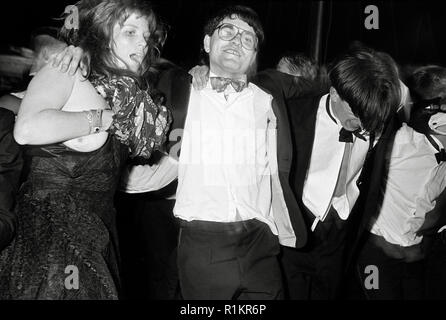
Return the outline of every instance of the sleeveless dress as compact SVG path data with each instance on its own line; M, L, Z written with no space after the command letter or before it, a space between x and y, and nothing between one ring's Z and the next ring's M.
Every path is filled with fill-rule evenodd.
M92 152L76 152L61 144L50 145L30 148L31 159L28 177L19 190L15 212L18 219L15 240L0 254L0 299L117 299L119 289L118 246L113 199L119 180L122 167L129 155L133 157L141 156L148 158L153 150L158 149L163 145L170 121L170 115L165 107L155 105L146 91L139 90L131 78L121 77L112 79L98 78L91 82L106 99L115 113L114 121L107 141L101 148Z

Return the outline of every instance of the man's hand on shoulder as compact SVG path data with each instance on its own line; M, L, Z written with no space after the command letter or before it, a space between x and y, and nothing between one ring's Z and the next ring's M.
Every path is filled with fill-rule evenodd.
M81 68L82 75L86 77L86 68L82 65L81 61L83 54L83 50L79 47L75 47L71 45L63 50L59 53L50 61L51 65L55 68L59 68L63 73L68 71L70 75L74 75L79 67Z
M209 67L205 65L198 66L193 67L188 73L193 77L192 82L193 87L197 90L201 90L204 89L209 78Z

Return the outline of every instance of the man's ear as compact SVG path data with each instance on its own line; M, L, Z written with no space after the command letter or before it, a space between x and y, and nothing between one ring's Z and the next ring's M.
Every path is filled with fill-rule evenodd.
M333 101L337 101L339 100L339 96L335 88L331 86L330 89L330 97L332 100Z
M211 39L209 35L205 35L203 42L205 52L208 53L210 52L210 39Z

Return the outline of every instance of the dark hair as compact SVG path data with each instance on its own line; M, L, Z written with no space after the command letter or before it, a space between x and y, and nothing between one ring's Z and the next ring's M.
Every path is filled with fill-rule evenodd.
M242 20L252 27L258 39L257 49L257 53L259 52L259 48L264 41L265 38L263 28L259 17L257 13L252 9L246 6L237 5L235 6L229 6L224 8L218 12L208 20L204 27L203 32L203 38L205 35L212 36L215 30L224 19L227 18L235 19L238 18ZM209 65L209 58L207 54L202 47L201 54L201 63ZM252 75L256 70L256 61L247 73Z
M391 56L386 53L373 50L364 46L354 46L349 49L348 52L340 56L330 65L329 76L332 85L336 90L341 98L348 103L352 110L353 114L359 118L365 130L369 132L381 132L385 124L391 115L396 112L401 100L401 92L397 66Z
M287 52L282 55L277 65L278 68L281 63L285 63L289 69L289 71L300 76L310 80L314 80L317 77L319 68L317 63L315 61L304 54L299 52Z
M238 18L244 21L253 28L256 35L258 39L258 45L262 44L264 40L264 33L263 28L258 15L254 10L246 6L237 5L235 6L228 6L221 10L215 15L209 19L205 25L204 30L204 35L212 36L215 30L219 25L225 18L229 18L233 19Z
M160 55L160 51L165 38L163 27L149 2L141 0L81 0L76 5L78 10L79 22L79 29L70 29L62 28L60 34L61 38L65 40L67 44L81 47L84 51L83 61L88 69L88 75L100 75L109 77L113 74L124 75L130 76L140 83L147 78L150 66ZM142 62L140 73L136 74L127 69L120 69L115 66L113 52L111 46L114 26L118 23L122 25L129 16L134 13L147 17L150 36L148 43L148 51Z
M408 86L411 92L412 97L417 100L429 100L437 98L441 98L446 97L446 69L440 66L434 65L429 65L427 66L423 66L415 69L408 79Z
M440 111L434 107L440 108L441 105L446 103L446 68L435 65L430 65L417 68L408 78L408 86L414 103L412 109L409 125L417 131L425 134L434 132L430 128L428 124L430 117Z

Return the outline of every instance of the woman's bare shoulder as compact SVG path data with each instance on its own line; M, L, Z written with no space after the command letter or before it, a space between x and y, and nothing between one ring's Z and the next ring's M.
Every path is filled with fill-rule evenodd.
M28 87L27 91L27 95L36 91L50 95L69 95L72 89L75 82L75 77L54 67L48 64L38 71L31 81Z

